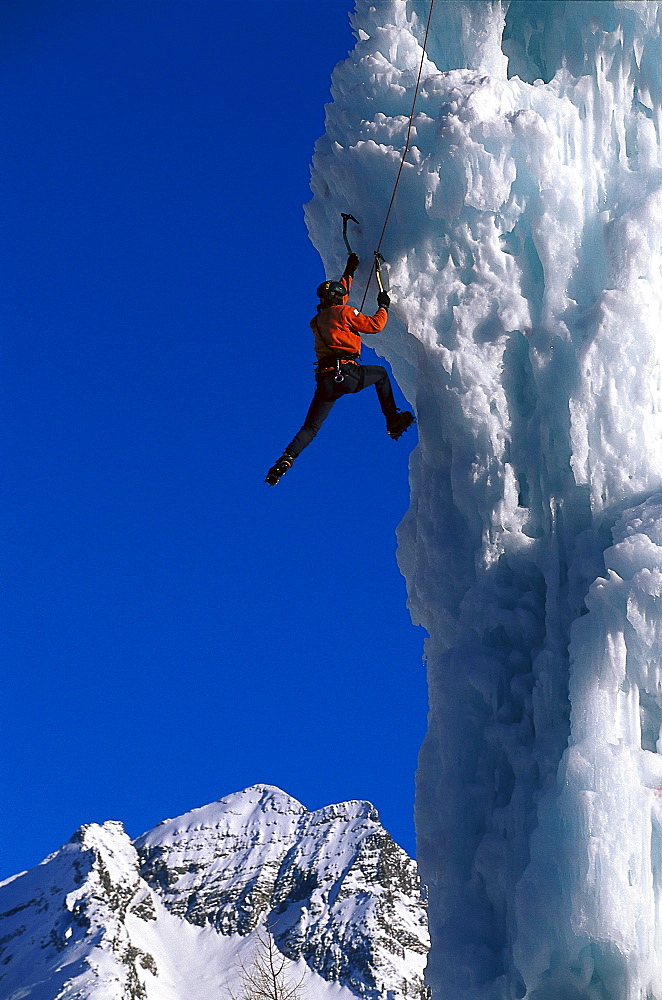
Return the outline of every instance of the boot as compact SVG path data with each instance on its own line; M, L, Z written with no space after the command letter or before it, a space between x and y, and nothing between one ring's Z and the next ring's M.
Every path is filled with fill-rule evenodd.
M387 432L392 439L397 440L415 421L414 415L409 411L401 411L387 424Z
M295 458L286 451L281 457L269 470L265 479L266 483L271 486L275 486L286 472L290 469Z

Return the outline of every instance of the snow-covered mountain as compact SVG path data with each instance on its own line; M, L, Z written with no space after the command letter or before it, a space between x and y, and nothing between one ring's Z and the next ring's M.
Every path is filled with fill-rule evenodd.
M273 786L257 785L163 823L132 842L118 821L84 826L68 842L38 866L0 884L0 1000L219 1000L235 991L241 964L250 965L256 929L266 922L297 975L305 971L304 996L325 999L420 997L428 942L426 919L415 864L382 828L376 810L368 802L351 801L309 812L297 801Z

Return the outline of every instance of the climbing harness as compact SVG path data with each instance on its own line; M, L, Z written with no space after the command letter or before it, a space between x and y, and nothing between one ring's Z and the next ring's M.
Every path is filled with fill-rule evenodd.
M406 158L409 148L417 98L419 92L424 60L425 60L427 44L435 0L430 0L430 5L418 74L409 121L405 144L392 194L375 254L375 259L368 278L360 308L361 312L365 303L373 272L376 273L380 291L383 290L379 270L379 264L385 262L380 253L382 243L393 205Z
M328 372L334 372L334 381L340 383L344 381L344 374L341 366L351 365L355 366L357 363L356 359L350 358L336 358L331 364L320 361L316 366L316 371L318 375Z

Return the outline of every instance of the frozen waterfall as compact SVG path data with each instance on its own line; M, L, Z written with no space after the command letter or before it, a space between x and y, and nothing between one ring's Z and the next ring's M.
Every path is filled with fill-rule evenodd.
M436 0L410 149L382 250L390 263L393 306L386 332L370 341L389 361L419 420L419 443L411 459L411 507L400 528L400 566L407 577L412 618L426 627L431 716L418 772L417 816L421 875L429 889L432 950L427 979L437 1000L662 1000L662 315L662 10L656 1ZM353 18L357 47L335 70L326 133L317 143L307 224L331 277L345 264L339 212L351 211L361 219L357 305L383 221L404 144L429 5L428 0L358 0Z

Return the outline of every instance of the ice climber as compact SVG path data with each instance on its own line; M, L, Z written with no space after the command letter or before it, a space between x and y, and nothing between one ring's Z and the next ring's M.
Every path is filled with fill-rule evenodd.
M265 482L272 486L276 485L305 447L313 440L337 400L345 394L358 392L374 384L390 438L397 439L416 420L410 411L398 411L388 374L382 366L359 364L361 345L360 334L376 334L386 326L391 298L386 291L380 291L377 298L379 308L372 317L346 304L359 261L356 254L351 253L340 281L326 281L318 287L317 294L320 299L317 312L310 324L315 339L316 367L316 389L303 425L275 464L269 469Z

